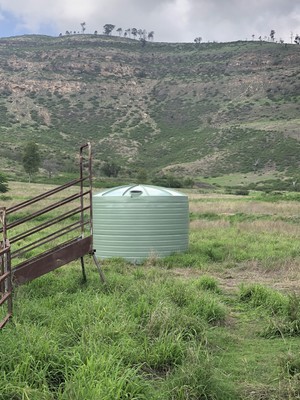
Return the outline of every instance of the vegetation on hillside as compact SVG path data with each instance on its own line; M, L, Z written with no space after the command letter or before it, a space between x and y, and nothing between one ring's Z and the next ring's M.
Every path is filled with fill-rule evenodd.
M121 166L123 178L132 177L142 169L146 170L149 179L165 174L194 178L219 176L235 173L263 175L273 170L279 180L287 177L296 180L299 169L299 50L298 46L260 41L225 43L160 43L148 42L143 46L139 41L121 37L82 34L55 38L37 35L3 39L0 43L0 100L1 170L11 177L22 175L22 147L31 140L39 145L42 159L54 167L51 175L76 171L76 149L86 140L92 141L97 176L104 163L116 163Z

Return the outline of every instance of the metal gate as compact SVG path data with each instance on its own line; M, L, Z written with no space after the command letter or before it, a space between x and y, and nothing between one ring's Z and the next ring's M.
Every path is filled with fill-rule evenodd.
M12 315L12 290L11 271L11 267L10 246L6 236L6 232L5 228L6 224L6 209L1 207L0 212L0 219L2 234L0 245L0 307L1 305L0 329L6 324Z
M94 253L93 244L92 207L92 164L91 145L88 143L80 147L79 161L80 169L80 174L79 178L11 207L6 209L0 230L4 238L2 249L0 253L1 261L0 289L4 289L0 306L7 300L8 304L8 310L4 324L10 317L12 313L12 286L18 285L28 282L72 261L80 258L84 281L86 279L83 256L88 254L92 256L97 267L102 281L105 279ZM9 246L5 241L9 237Z

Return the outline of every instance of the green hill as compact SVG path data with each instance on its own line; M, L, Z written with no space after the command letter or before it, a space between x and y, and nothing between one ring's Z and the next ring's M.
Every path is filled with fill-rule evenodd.
M160 43L148 42L144 45L136 40L98 35L80 35L52 37L34 35L0 39L0 99L1 171L12 176L22 171L22 150L26 142L33 140L39 144L44 162L53 165L58 172L73 171L79 145L88 140L92 142L96 170L105 161L114 161L121 165L123 175L132 176L141 169L145 169L152 175L159 172L188 177L213 177L235 174L282 177L296 178L299 174L300 155L300 76L299 72L300 58L299 46L266 42L200 43Z

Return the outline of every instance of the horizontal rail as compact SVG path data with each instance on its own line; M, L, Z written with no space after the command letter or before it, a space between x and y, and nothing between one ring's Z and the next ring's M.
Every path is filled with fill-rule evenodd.
M0 283L4 281L9 277L10 277L11 273L12 272L8 271L4 273L5 274L0 275Z
M6 316L1 322L0 320L0 330L3 328L10 319L12 316L12 312L9 312Z
M83 193L78 193L70 196L58 202L54 203L50 206L46 207L43 209L34 213L33 213L28 216L15 221L9 224L7 224L6 229L8 230L12 228L20 225L33 219L57 208L61 206L69 203L73 201L90 193L90 190L87 191Z
M8 253L10 249L9 245L8 247L6 247L0 250L0 257L4 256L3 255Z
M0 298L0 306L12 296L12 292L10 291L6 293L1 297L3 298Z
M41 200L66 189L88 179L88 177L84 177L82 178L78 178L58 187L46 192L31 199L27 200L9 208L7 208L6 213L7 214L14 212L33 204Z
M76 221L78 222L76 222L65 227L64 228L54 232L36 241L32 242L28 245L21 248L11 253L11 257L14 258L19 257L29 251L34 250L34 249L50 242L56 239L76 230L81 227L90 223L90 221L87 221L83 223ZM58 234L56 233L61 232Z
M69 239L63 242L58 245L53 247L50 249L46 250L27 260L21 262L13 267L12 270L13 275L14 275L16 270L24 266L41 259L41 258L49 256L54 252L71 244L75 242L76 244L81 238L76 237L78 238L75 238Z
M73 216L89 209L90 209L90 206L86 206L82 210L81 207L77 207L57 217L53 218L46 222L28 230L26 232L22 233L10 238L10 243L12 244L29 236L40 231L52 226L57 223L61 222Z

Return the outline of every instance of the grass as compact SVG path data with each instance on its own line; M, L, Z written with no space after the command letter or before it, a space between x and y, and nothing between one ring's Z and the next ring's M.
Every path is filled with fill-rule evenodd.
M163 259L150 257L142 265L134 266L119 258L106 260L102 265L108 283L101 284L97 271L90 258L86 257L87 283L81 281L80 262L73 263L17 288L14 294L14 318L0 333L0 399L60 400L129 399L184 400L190 399L227 400L296 399L300 397L299 376L300 315L299 270L299 228L293 219L299 212L299 202L291 199L268 202L254 194L247 196L222 195L215 193L200 194L194 191L189 191L192 220L190 227L190 247L186 253L171 255ZM8 204L27 197L17 182L10 184ZM228 219L227 209L233 214L243 212L253 219ZM45 185L31 184L30 193L45 191ZM267 219L256 219L264 214Z

